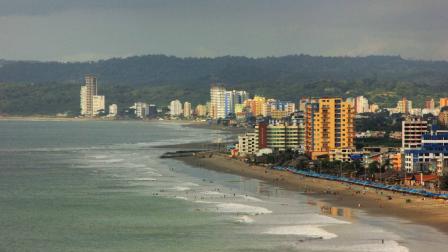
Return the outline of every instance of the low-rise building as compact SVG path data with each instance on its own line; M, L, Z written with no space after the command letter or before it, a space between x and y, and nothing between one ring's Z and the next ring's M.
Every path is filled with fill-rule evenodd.
M295 150L304 151L304 125L301 123L291 123L291 124L283 122L272 121L270 124L262 123L257 124L256 128L256 132L259 138L259 148L269 148L274 150L283 151L288 149Z

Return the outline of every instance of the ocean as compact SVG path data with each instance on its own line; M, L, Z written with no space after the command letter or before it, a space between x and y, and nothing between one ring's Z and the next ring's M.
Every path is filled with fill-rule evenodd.
M372 216L355 209L335 208L323 213L318 199L266 183L262 181L190 166L176 160L159 158L167 149L159 146L198 141L212 141L226 138L221 131L184 127L178 123L125 121L15 121L0 121L0 251L84 251L164 251L377 251L443 251L447 236L430 227L412 224L396 218Z

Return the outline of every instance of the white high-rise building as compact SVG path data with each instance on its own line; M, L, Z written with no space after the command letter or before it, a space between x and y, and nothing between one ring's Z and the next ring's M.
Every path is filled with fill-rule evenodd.
M81 86L80 95L80 101L81 115L88 116L97 116L102 110L104 113L105 107L105 96L98 95L97 88L97 80L95 76L91 75L85 75L85 85Z
M149 113L149 105L147 103L143 102L136 102L133 107L135 110L135 114L137 118L141 118L142 119L147 117Z
M370 112L369 108L369 104L368 99L363 96L359 96L355 98L354 103L356 113L363 113Z
M226 117L225 110L225 95L226 91L224 87L215 85L211 87L210 92L211 101L210 114L211 118L214 119L224 118Z
M187 102L184 102L183 112L183 116L187 118L191 117L192 114L191 103Z
M109 106L109 114L107 114L111 117L114 117L118 115L118 108L117 104L113 104Z
M174 100L170 102L170 115L173 116L178 116L183 114L182 103L178 100Z
M93 115L97 115L101 113L102 111L104 114L105 110L105 96L99 95L94 95L92 98Z

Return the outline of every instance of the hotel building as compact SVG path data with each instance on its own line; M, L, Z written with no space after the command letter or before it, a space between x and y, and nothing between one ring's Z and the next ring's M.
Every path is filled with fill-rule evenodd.
M80 101L81 115L89 117L96 116L100 112L105 110L105 97L98 95L97 84L97 78L93 75L85 75L85 85L81 86L80 95Z
M331 150L342 148L350 148L354 147L354 139L355 135L354 128L354 119L355 111L352 103L345 101L341 98L318 98L314 99L309 99L305 106L305 149L307 153L313 160L322 155L328 155Z
M417 149L421 147L421 139L422 135L427 133L428 131L428 122L424 121L419 118L412 117L408 117L406 120L402 121L402 149L404 150L413 149Z

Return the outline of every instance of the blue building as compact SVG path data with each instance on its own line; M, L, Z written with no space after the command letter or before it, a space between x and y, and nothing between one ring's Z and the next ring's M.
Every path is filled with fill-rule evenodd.
M421 147L417 149L410 149L404 151L405 157L405 168L407 172L436 172L440 174L443 173L444 169L448 167L448 131L433 131L427 134L423 134L421 140Z

